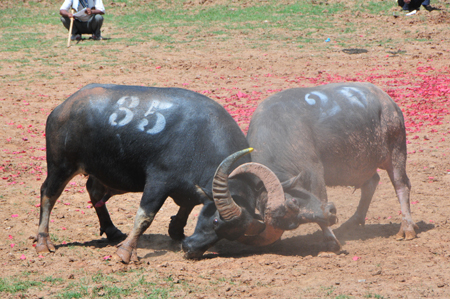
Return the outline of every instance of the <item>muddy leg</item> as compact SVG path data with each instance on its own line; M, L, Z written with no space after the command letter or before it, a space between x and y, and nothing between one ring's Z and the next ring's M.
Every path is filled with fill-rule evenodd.
M319 175L313 177L316 178L311 180L311 184L310 191L315 195L323 202L324 206L328 203L327 193L325 184L323 170L323 168L320 164L319 170L320 169ZM326 251L337 252L341 250L341 245L330 227L324 224L320 224L323 234ZM303 186L306 187L308 186Z
M100 226L100 235L106 234L109 241L118 241L122 240L127 236L114 226L108 211L105 204L100 205L96 204L100 202L104 203L114 194L110 192L107 188L96 179L94 177L90 176L86 184L87 189L92 203L95 208L99 220Z
M187 222L188 217L194 207L195 206L190 206L188 207L180 207L178 212L177 215L172 216L171 219L168 232L169 232L169 236L174 240L179 241L184 239L185 237L184 232L184 228Z
M380 180L379 174L375 173L369 180L365 182L361 188L361 196L359 204L357 209L354 215L341 226L343 227L354 227L359 225L364 226L365 224L365 218L372 199L376 189Z
M388 174L396 192L397 196L401 206L402 217L402 221L400 229L396 236L397 240L404 240L402 239L410 240L415 238L416 234L415 229L418 229L418 227L414 222L411 217L410 204L410 193L411 185L409 179L406 174L405 168L406 167L398 164L393 166L393 168L387 170Z
M117 245L118 248L116 252L121 259L124 263L129 263L131 260L136 261L138 260L136 250L137 244L139 238L151 224L156 214L159 210L167 197L167 195L160 193L158 195L158 190L146 186L140 205L135 218L134 226L131 232L128 236L124 241Z
M57 200L61 194L64 188L70 180L75 174L67 174L61 173L53 174L49 174L41 187L40 215L38 233L36 239L37 244L35 249L37 253L55 252L55 248L50 239L49 232L49 222L50 214Z

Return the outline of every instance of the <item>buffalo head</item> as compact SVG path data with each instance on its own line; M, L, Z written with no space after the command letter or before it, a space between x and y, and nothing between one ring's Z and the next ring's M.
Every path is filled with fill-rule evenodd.
M271 244L279 239L285 230L297 228L301 223L309 222L330 221L329 218L335 217L335 207L322 207L321 201L307 191L299 197L298 192L290 193L285 193L283 186L275 174L268 168L261 164L252 162L239 165L229 176L228 173L233 163L246 154L250 153L253 149L249 148L238 152L226 158L217 169L213 181L213 201L205 204L200 214L194 234L183 240L182 247L187 258L200 258L205 251L221 239L236 240L247 245L262 246ZM253 179L249 178L249 174L255 176L265 187L257 189ZM255 207L260 211L261 215L255 213Z

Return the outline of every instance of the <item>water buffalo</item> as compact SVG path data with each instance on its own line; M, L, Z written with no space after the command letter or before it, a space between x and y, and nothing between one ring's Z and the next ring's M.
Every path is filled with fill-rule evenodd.
M232 163L251 151L246 138L236 123L222 106L203 95L183 89L91 84L81 89L56 108L48 117L46 128L47 161L48 175L41 188L41 206L36 251L40 253L56 250L48 235L50 212L67 183L77 174L89 175L86 187L99 219L101 234L105 233L109 240L123 239L125 235L114 226L104 203L113 195L129 192L143 192L133 229L126 239L118 245L117 254L126 263L137 258L136 249L138 239L150 225L154 217L169 195L180 208L177 215L173 216L169 226L169 235L174 239L183 240L183 247L188 258L199 258L209 247L222 238L247 242L256 238L256 244L265 244L277 229L272 224L272 220L288 223L294 212L308 205L310 213L317 214L318 222L327 217L333 220L334 214L323 214L319 199L312 195L303 202L285 201L280 183L274 174L266 167L250 162L250 156L243 157L236 165L239 172L228 178L228 172L233 169ZM267 188L278 192L270 192L263 211L264 219L255 210L259 194L253 183L254 175L260 178ZM195 233L189 238L185 238L184 229L188 216L196 204L204 204ZM273 200L272 195L280 197Z
M252 154L252 161L268 166L280 179L287 194L293 194L305 190L310 191L326 204L327 200L326 186L353 186L361 189L361 197L359 205L355 213L344 225L349 226L364 225L370 202L380 179L377 168L386 170L395 189L401 208L403 219L397 238L413 239L416 235L415 230L416 226L411 217L410 208L410 182L405 171L407 155L405 126L401 110L385 92L370 83L340 83L308 88L293 88L274 94L259 105L252 117L247 137L249 143L255 150ZM331 231L325 225L321 224L326 240L338 248L338 243Z

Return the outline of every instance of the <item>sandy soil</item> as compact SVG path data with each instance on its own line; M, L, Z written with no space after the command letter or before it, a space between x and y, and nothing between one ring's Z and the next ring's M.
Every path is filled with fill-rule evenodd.
M363 29L354 35L360 42L380 36L404 40L409 37L433 40L405 43L399 48L387 49L381 44L368 49L367 53L347 54L336 44L323 48L311 47L307 49L271 42L264 51L250 48L246 36L238 36L232 42L216 43L209 38L203 47L180 46L169 52L154 48L155 42L146 42L132 47L114 43L114 39L96 43L83 41L67 50L64 46L65 33L57 28L48 28L47 38L60 34L62 42L49 51L55 55L32 52L31 57L40 57L29 63L21 63L18 59L31 55L24 51L9 54L12 62L3 61L0 70L0 176L0 229L1 277L22 277L25 271L30 280L49 276L62 279L62 283L46 288L31 288L22 295L29 298L54 297L72 282L100 273L105 276L137 269L145 271L147 279L164 288L170 280L171 297L204 298L234 297L287 298L447 298L450 290L450 205L448 193L450 189L450 131L449 98L450 90L449 15L444 11L422 12L416 17L359 16L358 20L375 26L379 31L365 34ZM347 233L341 232L338 227L353 214L359 201L359 192L347 187L329 189L329 199L336 204L340 221L333 229L344 247L338 254L321 252L321 231L317 225L304 225L293 231L286 232L276 244L263 248L248 247L234 242L222 241L207 252L204 258L198 261L185 260L179 244L170 240L167 231L170 217L178 208L169 198L139 243L140 263L128 265L107 258L115 252L115 247L100 236L97 219L84 187L86 178L79 176L69 183L53 211L50 229L57 246L56 253L38 257L34 250L31 237L37 233L39 206L39 189L46 176L44 129L47 115L62 101L81 87L91 82L154 86L172 86L183 87L203 93L225 106L245 132L252 113L260 101L277 91L291 87L315 85L341 81L371 81L393 96L404 112L408 133L408 174L412 182L411 205L413 218L418 224L418 238L411 241L396 241L394 237L400 225L399 205L386 173L380 172L382 178L367 215L366 226ZM141 194L127 194L112 198L107 204L116 225L124 232L130 232ZM115 49L116 65L99 62L100 53ZM186 230L192 234L197 218L199 207L191 215ZM108 36L115 29L106 25L104 35ZM2 297L14 296L6 292ZM407 27L408 31L394 29ZM352 15L342 17L343 22Z

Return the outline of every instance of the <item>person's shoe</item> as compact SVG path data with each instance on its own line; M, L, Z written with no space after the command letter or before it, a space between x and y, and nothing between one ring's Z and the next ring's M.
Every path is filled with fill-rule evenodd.
M101 36L97 36L93 34L92 37L93 40L103 40L103 37Z
M435 9L430 5L424 5L424 7L427 11L431 11Z
M73 34L71 37L71 39L72 41L77 40L77 41L81 40L81 35L79 34Z

